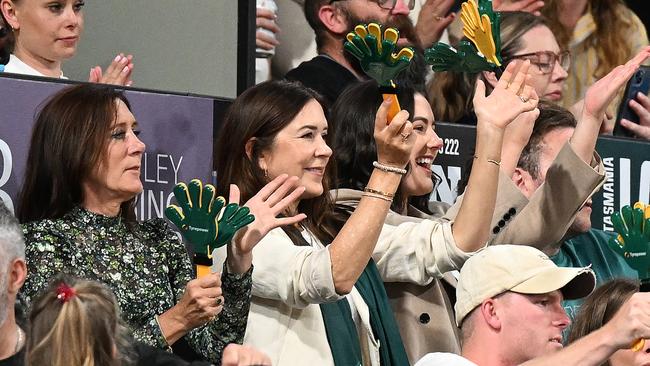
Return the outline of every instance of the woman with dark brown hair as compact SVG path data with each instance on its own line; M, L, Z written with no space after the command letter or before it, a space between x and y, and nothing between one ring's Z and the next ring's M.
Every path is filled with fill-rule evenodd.
M245 341L269 355L274 365L402 365L408 363L377 269L370 257L413 145L412 126L405 111L400 112L387 124L388 103L384 103L376 112L374 133L378 158L358 208L345 223L338 216L328 192L332 182L328 127L320 95L296 82L272 81L260 84L246 91L235 100L226 117L216 144L216 162L219 190L234 184L240 187L243 201L249 198L269 181L289 174L303 187L301 196L285 210L277 211L286 216L297 215L305 219L300 224L271 230L255 248L254 257L253 297ZM257 221L248 226L241 239L244 243L259 230ZM251 207L251 211L257 218L258 212Z
M28 305L56 274L62 272L101 282L109 286L115 294L125 320L138 340L159 348L170 348L187 359L202 359L218 363L224 348L228 343L242 343L250 300L252 248L257 241L249 241L245 245L236 239L229 247L227 261L221 274L215 273L193 280L192 267L184 245L161 218L137 223L133 208L134 199L143 189L140 179L140 165L145 146L138 137L140 130L124 95L108 86L87 84L64 89L49 99L37 116L28 155L26 172L17 210L26 238L26 258L30 274L21 293L21 300ZM289 190L280 178L265 188L283 197ZM260 215L258 219L272 229L278 222L274 217ZM248 204L254 207L268 205L267 200L257 197Z
M620 278L609 281L596 288L590 296L584 301L572 326L568 339L569 344L604 326L635 293L639 292L640 286L638 281ZM650 363L650 341L646 340L642 348L638 351L634 351L630 349L618 350L601 366L643 366Z

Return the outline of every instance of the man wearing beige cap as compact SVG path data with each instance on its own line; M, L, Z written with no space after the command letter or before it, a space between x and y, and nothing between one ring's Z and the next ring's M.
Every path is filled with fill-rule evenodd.
M485 248L466 261L461 270L456 292L457 298L455 309L457 323L461 329L462 345L462 356L446 353L431 353L422 358L415 366L473 366L556 365L562 363L568 365L599 365L618 349L629 347L638 338L650 338L650 294L636 293L605 326L562 350L562 330L569 325L570 321L562 306L562 299L575 299L588 295L595 287L595 277L590 268L559 268L542 252L532 247L516 245L498 245Z

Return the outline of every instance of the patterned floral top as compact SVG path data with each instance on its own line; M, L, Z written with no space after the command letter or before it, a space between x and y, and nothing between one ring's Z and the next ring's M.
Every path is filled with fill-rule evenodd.
M22 226L27 244L26 256L29 275L20 295L21 302L27 308L35 296L44 289L52 278L61 272L105 283L114 291L124 319L132 330L136 339L153 346L168 348L155 318L172 307L181 299L186 285L193 277L191 262L184 246L163 220L156 219L134 224L123 223L120 218L98 215L77 207L60 219L35 221ZM223 310L216 319L204 326L191 331L185 337L190 346L208 361L220 364L223 349L229 343L242 343L250 304L252 280L252 268L246 274L228 274L224 265L222 276L222 288L225 301Z

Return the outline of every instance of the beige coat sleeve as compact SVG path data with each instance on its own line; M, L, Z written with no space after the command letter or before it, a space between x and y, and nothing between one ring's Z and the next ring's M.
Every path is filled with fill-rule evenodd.
M591 164L584 163L575 153L568 142L563 147L546 174L546 181L540 186L529 200L523 195L509 177L501 173L499 179L496 208L492 220L492 230L489 244L513 244L530 245L541 248L560 241L573 221L578 211L591 196L598 190L605 180L604 167L599 156L595 152ZM459 198L446 214L445 219L452 220L458 212L463 196Z
M404 222L391 224L392 218L404 216L391 212L385 223L374 251L373 256L384 282L407 282L424 285L430 282L434 277L440 278L445 272L460 268L464 262L472 253L466 253L457 248L451 230L451 222L443 222L436 220L410 218Z
M542 248L560 241L573 221L578 212L590 197L601 187L605 180L604 167L599 155L595 152L591 164L586 164L576 155L568 142L560 152L546 174L546 180L536 191L530 199L528 205L507 224L507 230L499 230L491 242L495 244L523 244Z
M318 246L295 246L282 229L278 228L268 233L253 249L253 278L252 295L267 299L278 300L289 306L297 308L303 308L310 304L316 304L336 301L344 297L337 294L334 285L331 268L331 261L329 251L326 247ZM218 255L225 258L225 252Z

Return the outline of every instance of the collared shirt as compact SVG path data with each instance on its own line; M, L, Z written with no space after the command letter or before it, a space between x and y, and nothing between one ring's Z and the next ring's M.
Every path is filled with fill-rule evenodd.
M40 72L25 63L12 53L9 60L9 61L4 67L4 72L9 73L37 76L47 76ZM63 75L62 71L60 77L62 79L69 79Z

